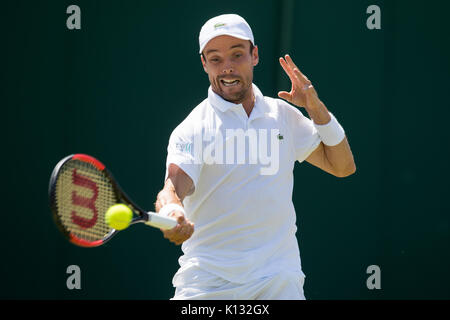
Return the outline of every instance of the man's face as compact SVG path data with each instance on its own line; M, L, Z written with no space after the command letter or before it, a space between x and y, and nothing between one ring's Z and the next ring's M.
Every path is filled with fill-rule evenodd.
M250 41L240 39L226 35L222 35L214 38L208 42L203 51L203 54L205 58L201 57L202 63L205 71L208 75L213 91L226 100L238 104L240 103L252 93L250 89L253 81L253 69L257 64L259 59L258 54L258 49L256 45L250 53Z

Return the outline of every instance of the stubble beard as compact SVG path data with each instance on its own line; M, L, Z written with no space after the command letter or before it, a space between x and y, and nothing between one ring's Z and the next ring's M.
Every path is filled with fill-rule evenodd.
M223 89L220 83L220 79L216 80L215 82L215 86L213 86L213 91L220 96L225 100L231 102L235 104L239 104L242 103L250 92L251 84L252 86L252 81L249 81L245 83L242 80L242 78L240 78L241 83L243 83L243 86L241 90L232 94L226 93Z

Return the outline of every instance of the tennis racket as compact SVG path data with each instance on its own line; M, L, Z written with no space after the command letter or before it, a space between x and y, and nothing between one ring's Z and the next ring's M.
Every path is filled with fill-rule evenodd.
M125 194L106 167L98 160L91 156L83 154L73 154L62 159L55 167L50 178L49 189L49 200L54 220L60 231L71 243L83 247L96 247L106 243L120 231L109 227L105 220L105 212L113 205L122 203L130 207L133 212L133 218L130 224L143 223L150 226L163 229L171 229L177 225L176 219L159 215L153 212L147 212L138 206Z

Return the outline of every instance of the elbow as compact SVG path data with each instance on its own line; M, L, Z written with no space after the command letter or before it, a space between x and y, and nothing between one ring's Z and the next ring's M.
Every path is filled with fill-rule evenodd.
M353 175L356 171L356 165L353 163L347 167L343 170L336 172L335 175L336 177L343 178Z

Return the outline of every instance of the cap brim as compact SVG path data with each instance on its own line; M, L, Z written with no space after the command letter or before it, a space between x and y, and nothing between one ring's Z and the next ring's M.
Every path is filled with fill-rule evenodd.
M200 46L199 54L201 54L206 45L213 39L216 37L223 35L227 35L233 37L243 40L247 40L251 41L254 46L252 39L241 35L232 34L228 32L219 32L217 33L216 33L207 39L201 47Z

